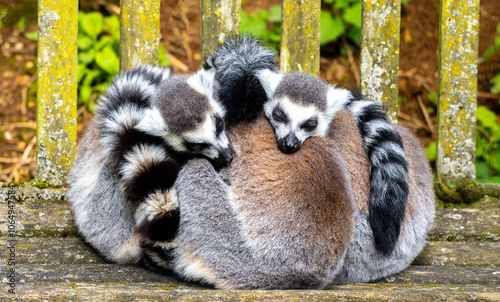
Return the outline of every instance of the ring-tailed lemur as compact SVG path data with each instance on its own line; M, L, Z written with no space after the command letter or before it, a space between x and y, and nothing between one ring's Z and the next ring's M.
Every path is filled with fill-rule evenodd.
M369 207L370 226L372 227L377 248L386 255L392 252L399 236L401 223L404 218L404 211L408 194L408 170L407 163L400 134L394 129L386 114L382 105L367 99L349 90L330 85L317 78L299 73L283 74L268 70L262 70L258 75L270 100L264 104L264 111L274 129L279 149L285 153L293 153L300 149L304 141L311 136L328 137L330 130L330 124L340 110L346 109L356 118L368 155L371 165L371 189Z
M274 129L279 149L286 154L296 152L307 138L313 136L328 136L331 123L338 111L346 108L356 118L370 159L371 168L370 223L373 229L377 246L383 253L390 254L398 238L408 192L407 165L400 136L393 128L380 104L366 99L352 91L331 86L320 80L303 74L282 74L277 71L275 55L257 39L250 36L242 36L228 40L213 52L206 61L205 68L215 69L217 78L222 87L219 91L219 99L228 110L228 125L253 121L260 112L264 111Z
M100 100L96 113L89 130L85 135L70 177L69 199L74 209L76 223L85 239L110 260L121 263L136 262L140 259L142 252L140 244L170 241L175 234L179 220L177 195L173 186L183 164L192 157L201 156L208 158L217 165L228 165L235 155L224 129L224 109L214 98L214 72L202 70L192 76L169 76L168 70L151 66L140 66L131 69L116 77Z
M395 127L403 139L409 169L408 180L410 188L399 239L390 255L381 254L375 246L368 218L370 187L370 165L357 123L352 116L343 109L331 123L331 138L313 137L305 142L301 151L293 154L284 154L277 150L273 130L263 116L251 125L238 125L229 131L237 154L234 162L218 174L206 160L192 160L181 171L176 184L181 212L179 231L175 240L176 247L170 254L174 271L185 279L206 282L222 289L253 289L321 288L332 282L366 282L389 276L406 268L425 246L426 233L432 226L434 211L434 197L427 159L416 138L400 127Z

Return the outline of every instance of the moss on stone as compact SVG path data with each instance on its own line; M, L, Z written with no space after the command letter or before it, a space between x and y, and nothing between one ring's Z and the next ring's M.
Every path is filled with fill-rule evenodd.
M26 184L22 181L15 181L14 179L10 182L6 183L2 183L1 187L24 187L25 185Z
M447 204L460 205L462 204L469 205L478 201L482 199L487 196L491 196L493 197L500 198L500 185L494 184L478 184L469 180L459 183L454 186L446 183L435 183L435 190L436 196L442 203Z

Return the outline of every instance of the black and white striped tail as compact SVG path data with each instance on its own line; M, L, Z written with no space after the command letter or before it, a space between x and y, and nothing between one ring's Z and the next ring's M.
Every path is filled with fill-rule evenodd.
M175 234L179 220L179 213L176 194L172 188L180 168L180 163L171 157L172 154L162 138L148 134L136 129L136 126L144 116L146 110L151 108L151 102L161 82L169 76L168 69L152 66L143 65L129 70L116 77L101 99L97 110L96 117L101 135L101 144L107 157L114 159L118 181L127 199L133 210L136 223L136 230L146 238L157 241L170 240Z
M359 95L351 93L351 97L345 104L345 108L349 110L357 120L358 127L365 144L371 165L371 186L369 204L369 219L377 249L387 255L391 253L394 249L400 233L401 224L403 220L409 191L408 178L408 166L403 147L402 139L398 132L393 128L381 104L364 99Z

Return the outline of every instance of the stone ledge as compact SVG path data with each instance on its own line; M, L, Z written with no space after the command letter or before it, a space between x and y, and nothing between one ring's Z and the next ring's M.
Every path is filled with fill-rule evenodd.
M433 229L429 233L429 240L434 241L473 241L500 242L500 207L486 209L468 208L456 208L436 209L436 216ZM18 237L77 237L78 233L74 225L73 216L71 208L68 203L62 202L51 203L39 202L31 202L29 203L18 203L15 208L16 214L16 229ZM0 237L7 235L7 215L5 209L2 216L0 216ZM0 203L0 208L6 207L6 204Z
M17 264L103 264L107 263L104 259L80 238L18 238L16 244L16 252ZM500 242L456 242L437 241L433 242L428 242L422 253L414 260L413 265L436 266L495 266L500 267ZM7 240L0 238L0 246L7 246ZM4 262L8 258L6 254L0 261L0 263Z
M469 285L461 286L439 285L419 285L405 284L398 286L390 284L359 284L335 286L328 290L277 290L273 291L257 290L235 290L231 291L204 289L181 288L160 283L150 284L125 284L121 283L109 284L78 283L68 284L61 284L46 283L42 284L31 284L20 286L15 290L23 301L94 301L98 299L102 301L220 301L359 301L493 301L500 301L500 294L497 286L492 285L486 286ZM0 293L0 299L13 298L6 290Z
M10 187L8 183L0 182L0 203L6 203L8 197L15 198L17 202L24 204L39 203L60 203L65 201L67 189L63 188L46 188L42 189L32 186L28 183L25 183L24 186L16 186ZM13 194L9 193L13 190Z
M47 283L96 283L100 284L117 283L127 284L132 283L159 283L171 286L186 288L207 288L202 286L180 282L175 277L156 273L141 267L128 265L102 264L75 265L64 264L28 265L20 264L16 266L17 282L22 285L32 283L38 284ZM398 274L386 278L376 283L382 285L392 285L397 286L410 284L415 285L449 285L462 286L475 284L500 287L500 268L496 267L446 267L424 266L411 266ZM334 285L329 289L334 289L339 285ZM7 283L7 278L2 280Z

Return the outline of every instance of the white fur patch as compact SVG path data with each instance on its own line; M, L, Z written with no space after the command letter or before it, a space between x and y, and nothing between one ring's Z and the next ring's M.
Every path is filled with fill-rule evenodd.
M118 247L112 252L110 257L112 261L121 264L130 264L137 263L140 259L142 255L142 250L140 245L141 243L140 237L138 234L134 233L128 240Z
M203 95L212 95L214 78L215 74L215 70L207 70L201 69L196 73L188 78L187 83L192 88L199 93Z
M174 187L166 192L162 191L156 191L147 196L147 197L136 210L134 214L136 225L140 225L145 221L151 221L155 216L160 215L167 212L173 211L179 207L176 189Z
M352 94L349 90L345 89L341 89L334 86L330 86L328 90L327 97L327 113L330 117L332 119L338 111L345 109L346 103L352 98Z
M265 90L268 97L270 100L272 98L276 89L280 83L283 77L283 74L272 71L268 69L265 69L257 73L257 77L259 80L264 89Z
M129 181L138 174L152 165L167 159L167 155L162 147L151 145L146 145L142 144L137 146L134 146L132 150L124 155L125 162L122 167L120 171L123 176L123 181Z
M158 109L152 108L153 109L148 109L144 111L143 117L140 121L136 126L136 130L137 129L154 136L158 136L163 137L168 132L168 128L162 116Z

